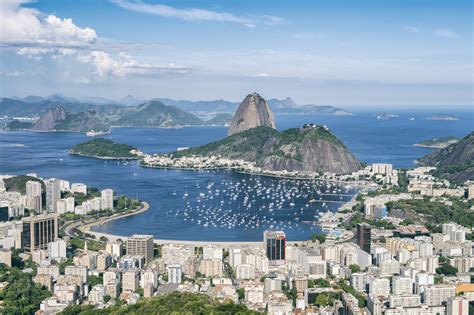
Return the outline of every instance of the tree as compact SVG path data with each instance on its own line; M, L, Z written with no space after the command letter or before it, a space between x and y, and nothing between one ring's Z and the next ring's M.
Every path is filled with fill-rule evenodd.
M326 239L326 235L322 233L313 233L311 236L312 241L315 242L317 240L318 240L320 244L324 243Z
M329 299L327 295L323 293L321 293L316 297L315 304L319 306L327 306L329 301Z
M442 274L448 276L453 276L457 274L458 273L458 269L457 268L450 265L446 263L441 267L436 269L436 271L438 274Z
M243 300L245 297L245 292L244 288L240 288L236 290L236 291L238 295L239 300Z
M357 264L351 264L349 267L351 271L351 273L356 273L360 271L361 269L359 265Z
M18 269L9 267L3 264L0 264L0 282L7 282L8 284L0 293L0 298L3 302L0 313L5 314L34 314L39 308L41 301L52 295L46 288L34 283L32 279L32 275L28 273L24 273Z

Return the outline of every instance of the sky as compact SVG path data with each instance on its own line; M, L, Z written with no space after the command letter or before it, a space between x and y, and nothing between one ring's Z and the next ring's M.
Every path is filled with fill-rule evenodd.
M170 1L148 0L78 0L74 1L52 0L0 0L0 97L59 94L74 97L102 97L117 100L127 95L140 99L161 98L196 100L224 99L239 102L249 93L256 91L266 98L293 98L298 104L385 107L473 106L473 1L462 0L332 0L284 1L280 0Z

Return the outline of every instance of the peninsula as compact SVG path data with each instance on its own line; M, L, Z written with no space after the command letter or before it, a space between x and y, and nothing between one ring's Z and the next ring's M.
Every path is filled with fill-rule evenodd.
M138 150L136 148L129 145L125 144L116 143L110 140L100 138L96 138L76 145L70 149L69 154L76 155L86 156L91 157L102 159L126 159L130 160L139 158L137 154Z
M447 136L447 137L434 138L429 140L425 140L418 143L414 144L414 146L433 149L442 149L447 147L450 145L455 143L459 141L459 139L455 137L451 136Z

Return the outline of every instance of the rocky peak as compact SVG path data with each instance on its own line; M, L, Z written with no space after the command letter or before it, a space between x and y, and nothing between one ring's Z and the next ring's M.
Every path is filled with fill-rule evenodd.
M267 126L275 129L276 127L273 115L265 99L261 97L258 93L255 92L246 96L246 97L239 106L231 122L228 134L229 136L246 130L261 126Z

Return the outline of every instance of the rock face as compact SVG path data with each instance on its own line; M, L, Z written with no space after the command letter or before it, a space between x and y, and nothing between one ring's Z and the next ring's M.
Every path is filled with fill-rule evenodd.
M255 162L257 166L265 170L280 171L329 172L340 174L344 174L359 170L363 166L359 162L337 137L332 134L328 129L322 126L307 125L301 128L293 128L281 132L266 126L256 127L230 136L222 140L199 147L172 153L176 156L187 156L198 155L203 156L218 155L233 159L241 159L251 162Z
M266 101L258 93L248 94L239 106L231 122L228 133L229 136L249 129L261 126L267 126L275 129L276 127L273 115Z
M35 124L33 127L33 130L40 131L45 131L54 130L56 125L61 121L65 120L67 116L66 110L61 106L56 106L51 108L43 115L40 118Z

